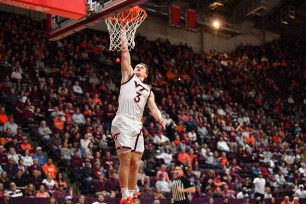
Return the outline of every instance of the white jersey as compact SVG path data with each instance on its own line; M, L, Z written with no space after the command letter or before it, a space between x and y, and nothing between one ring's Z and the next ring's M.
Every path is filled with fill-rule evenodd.
M144 84L134 73L131 78L126 82L121 85L120 91L119 100L118 99L119 105L118 110L116 116L123 115L139 120L142 118L144 109L151 91L151 86Z

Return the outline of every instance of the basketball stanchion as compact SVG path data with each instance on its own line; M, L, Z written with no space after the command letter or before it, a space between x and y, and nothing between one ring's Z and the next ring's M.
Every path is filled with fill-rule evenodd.
M137 6L132 8L131 8L120 13L113 17L110 17L105 20L110 36L110 43L109 50L112 51L116 51L120 52L122 48L122 34L124 33L126 36L126 38L128 46L128 50L130 50L134 48L135 44L134 37L135 39L135 34L137 29L147 16L147 14L145 10Z

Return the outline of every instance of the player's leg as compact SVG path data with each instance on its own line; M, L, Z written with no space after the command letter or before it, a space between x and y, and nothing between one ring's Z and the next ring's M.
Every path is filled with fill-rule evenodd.
M130 197L131 195L132 197L135 190L137 183L138 177L138 173L140 161L142 157L142 152L132 152L131 154L130 169L129 173L128 188L130 193Z
M142 156L144 149L144 140L143 135L141 130L142 128L142 124L138 124L136 123L134 127L136 127L133 132L134 133L134 137L132 137L131 142L131 148L132 148L130 168L128 185L130 193L130 196L134 197L133 192L134 194L135 189L137 184L139 167Z
M122 196L122 200L126 200L129 196L129 187L128 189L129 183L130 168L131 158L131 153L130 149L121 149L117 150L119 158L119 163L120 161L118 173Z
M129 195L128 183L129 177L130 166L131 158L131 153L130 138L131 138L125 128L120 127L119 129L117 126L113 125L111 130L112 132L112 136L115 142L115 147L116 145L117 152L119 159L119 169L118 171L119 181L121 189L122 199L120 203L122 204L128 199Z

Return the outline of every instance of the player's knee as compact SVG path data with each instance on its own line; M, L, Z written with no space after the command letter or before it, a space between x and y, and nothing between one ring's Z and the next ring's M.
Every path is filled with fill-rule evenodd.
M129 167L131 162L131 156L130 152L124 152L120 154L119 157L120 161L120 165L125 167Z
M130 160L131 162L130 158L125 158L120 160L120 165L125 167L129 167L130 165Z
M137 170L140 164L140 160L135 158L134 157L131 161L131 165L133 168L137 168Z

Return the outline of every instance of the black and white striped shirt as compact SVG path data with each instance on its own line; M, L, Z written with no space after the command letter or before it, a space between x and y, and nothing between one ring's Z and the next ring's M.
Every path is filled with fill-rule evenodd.
M9 190L4 193L7 193L11 196L9 197L16 198L14 197L19 197L23 196L23 194L21 190L17 189L15 191Z
M185 177L180 177L180 178L172 180L171 182L171 186L172 196L175 202L176 203L189 204L190 202L188 198L188 193L180 192L178 192L178 187L182 187L180 188L185 189L191 187L193 187L192 186L189 180Z

